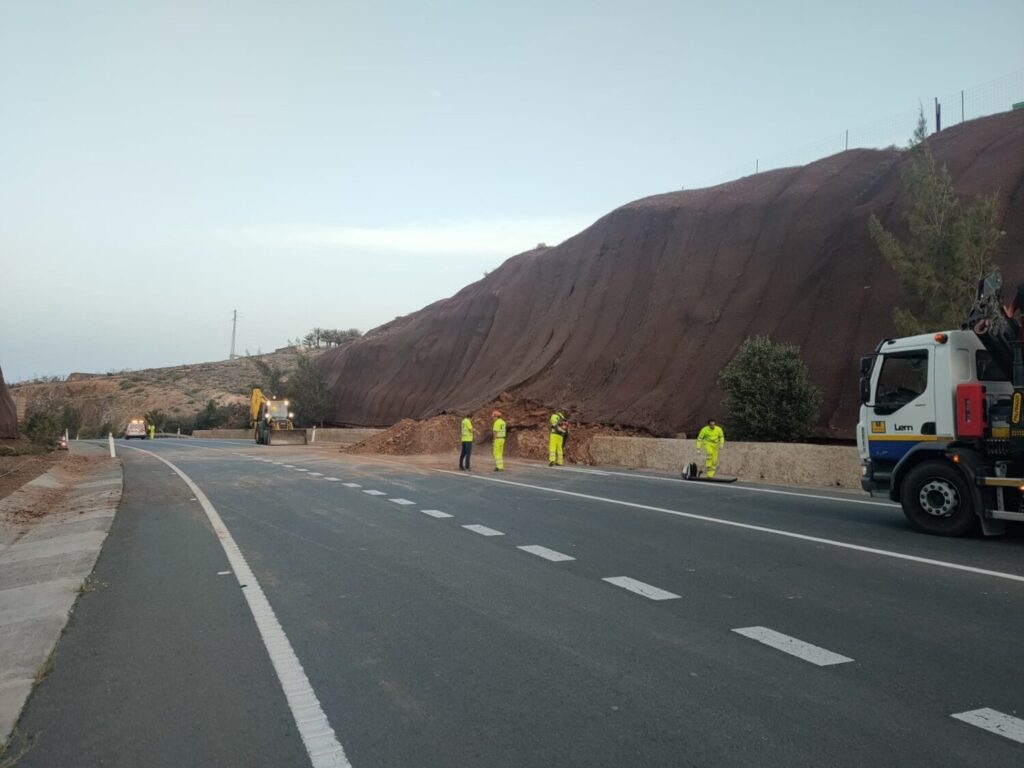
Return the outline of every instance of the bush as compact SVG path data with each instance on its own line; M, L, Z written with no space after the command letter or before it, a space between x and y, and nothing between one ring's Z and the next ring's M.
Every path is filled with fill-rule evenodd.
M741 440L792 442L808 437L816 424L821 400L820 391L808 380L808 371L802 360L800 348L794 345L776 343L765 337L747 338L719 376L718 382L725 395L723 406L728 437Z
M31 413L27 418L24 430L24 434L36 444L45 445L52 445L63 432L59 416L52 411L42 410Z

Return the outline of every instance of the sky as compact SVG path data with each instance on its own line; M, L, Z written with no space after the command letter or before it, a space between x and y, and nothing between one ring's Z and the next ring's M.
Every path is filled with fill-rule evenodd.
M0 315L0 364L8 381L80 371L100 372L225 359L229 352L233 310L238 310L237 352L269 351L315 327L368 329L445 297L538 242L557 244L620 205L648 195L722 182L809 152L827 154L849 128L898 130L920 105L1024 70L1024 4L1018 0L809 2L498 0L377 1L0 0L0 265L5 280Z

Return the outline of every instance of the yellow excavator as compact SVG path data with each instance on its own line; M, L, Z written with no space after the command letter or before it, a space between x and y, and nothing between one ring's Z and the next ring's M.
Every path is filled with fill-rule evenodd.
M292 421L294 414L289 411L289 401L270 398L266 397L259 388L254 388L251 393L250 406L255 443L266 445L306 445L307 441L305 430L295 429Z

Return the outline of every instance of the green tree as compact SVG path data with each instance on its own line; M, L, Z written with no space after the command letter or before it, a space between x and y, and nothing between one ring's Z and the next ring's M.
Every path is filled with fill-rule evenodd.
M330 417L331 405L326 378L312 355L303 355L298 358L298 368L289 381L289 392L294 404L296 419L300 424L316 424L321 425Z
M820 391L811 383L798 346L774 342L765 336L747 339L719 375L718 382L725 395L723 402L724 421L729 437L742 440L792 442L808 437L817 422L821 399Z
M279 366L269 363L263 360L254 360L258 372L261 378L260 386L264 393L269 397L278 397L282 396L286 385L287 371Z
M905 307L894 307L893 318L897 330L902 336L959 327L973 303L978 279L994 269L993 255L1003 234L999 228L999 214L996 195L979 196L968 206L964 206L955 191L947 168L937 163L927 142L927 124L922 111L911 142L903 174L903 186L907 204L906 221L908 236L902 243L892 232L886 230L877 216L872 215L869 221L869 232L882 254L892 266L905 290L922 308L916 313Z
M145 423L155 425L157 432L164 432L169 417L166 413L158 409L154 409L144 414Z

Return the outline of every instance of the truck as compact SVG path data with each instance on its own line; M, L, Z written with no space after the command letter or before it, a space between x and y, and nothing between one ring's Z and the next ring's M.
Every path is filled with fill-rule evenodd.
M135 438L140 439L147 439L146 426L143 419L132 418L128 423L125 430L124 439L127 440Z
M305 430L295 429L293 421L294 414L289 411L289 400L268 397L258 388L254 388L251 393L250 403L251 419L255 442L264 445L294 444L306 445L307 441Z
M986 535L1002 535L1008 522L1024 522L1024 353L1019 313L1024 307L1024 285L1008 307L1003 302L1001 277L992 273L980 281L974 306L960 329L880 341L872 354L860 360L860 412L857 436L864 490L899 503L911 526L927 534L962 537L980 530Z

